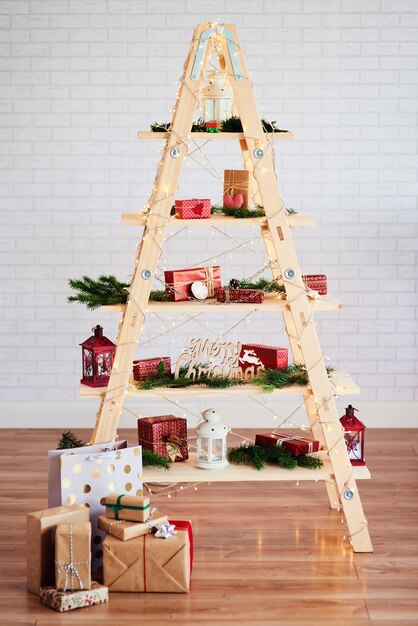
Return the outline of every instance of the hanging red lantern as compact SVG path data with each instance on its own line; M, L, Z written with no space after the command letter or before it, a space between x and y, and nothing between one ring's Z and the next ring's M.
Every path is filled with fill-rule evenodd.
M80 383L93 387L102 387L107 386L111 372L116 349L116 345L103 335L103 329L99 324L92 329L94 334L82 343L82 359L83 377Z
M346 414L340 418L340 422L344 428L344 437L350 461L353 466L365 466L364 453L364 441L365 425L355 416L354 411L358 411L350 404L346 409Z

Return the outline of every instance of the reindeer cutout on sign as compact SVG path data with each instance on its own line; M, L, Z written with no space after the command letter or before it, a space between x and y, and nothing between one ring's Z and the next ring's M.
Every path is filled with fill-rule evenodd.
M254 350L250 349L244 349L244 353L243 355L239 357L239 362L242 364L248 363L263 367L263 365L261 361L256 355Z
M245 351L241 357L242 343L211 341L207 339L192 339L189 344L180 355L176 364L175 373L175 379L179 378L180 374L188 378L198 379L204 376L214 377L219 376L233 379L250 380L263 365L254 352L250 350Z

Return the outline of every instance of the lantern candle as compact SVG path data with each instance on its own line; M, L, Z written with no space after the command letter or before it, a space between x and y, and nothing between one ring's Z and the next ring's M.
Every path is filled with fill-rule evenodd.
M202 414L204 421L199 424L196 429L196 444L197 448L196 459L196 466L205 469L225 468L228 464L226 456L226 441L228 432L228 428L221 422L221 417L215 409L207 409Z
M232 111L232 92L229 86L226 85L226 73L222 71L213 71L208 72L209 84L203 89L201 98L202 102L202 108L203 120L206 122L217 122L218 126L225 120L231 117Z
M346 409L346 414L340 418L340 422L344 428L344 437L350 461L353 466L365 466L364 453L364 438L365 426L354 414L355 408L350 404Z
M94 334L82 343L82 360L83 376L80 383L93 387L103 387L108 385L116 349L116 345L103 335L103 329L99 324L92 329Z

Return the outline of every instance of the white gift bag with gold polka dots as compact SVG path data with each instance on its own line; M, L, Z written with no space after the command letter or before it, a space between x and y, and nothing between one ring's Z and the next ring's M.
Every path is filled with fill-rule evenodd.
M141 495L143 486L142 479L142 455L141 446L127 447L127 441L120 441L107 445L96 445L74 449L50 451L62 454L50 456L50 490L49 506L57 506L71 504L86 504L90 510L90 519L92 526L92 570L94 571L101 565L102 553L102 543L105 533L98 529L97 519L104 511L103 500L106 495L112 492L133 495ZM59 488L59 494L54 487L58 482ZM57 465L59 473L57 476Z

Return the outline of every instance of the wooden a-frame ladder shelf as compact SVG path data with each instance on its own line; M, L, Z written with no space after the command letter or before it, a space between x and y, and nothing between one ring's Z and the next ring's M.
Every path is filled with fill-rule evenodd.
M335 372L329 380L315 326L310 322L313 310L337 310L343 306L331 295L316 303L309 299L304 288L301 271L291 235L291 227L314 225L314 220L305 214L287 215L277 182L271 150L274 142L291 139L292 133L264 133L236 28L233 24L199 24L193 33L169 133L139 132L141 138L166 141L149 202L149 213L123 213L122 222L127 225L144 226L143 236L137 254L127 304L118 308L122 313L113 368L107 389L81 388L82 396L100 396L100 405L92 439L94 443L112 441L115 437L125 397L220 396L256 395L261 393L259 388L250 384L225 390L203 388L138 390L131 382L132 365L146 314L153 311L183 311L243 310L249 306L243 304L222 306L211 303L170 303L150 302L149 297L167 228L173 226L215 226L232 227L246 225L260 229L275 280L283 276L286 300L268 296L262 305L249 305L251 310L276 311L282 314L294 361L304 365L308 373L309 386L278 389L271 394L274 398L294 394L302 395L313 435L319 442L325 461L322 469L313 471L300 468L290 471L279 468L269 468L260 472L246 467L229 467L224 470L198 471L191 462L175 463L168 473L149 469L144 472L145 480L160 482L172 481L261 480L324 480L331 508L342 509L353 549L358 552L371 552L372 546L355 478L370 478L366 467L351 467L333 396L359 392L359 388L346 373ZM264 207L266 218L239 219L216 215L207 220L178 220L170 215L182 166L191 142L233 140L239 141L245 167L251 173L251 190L254 201ZM204 72L213 53L218 55L221 68L225 69L233 92L236 112L241 119L244 133L190 133L204 81Z

